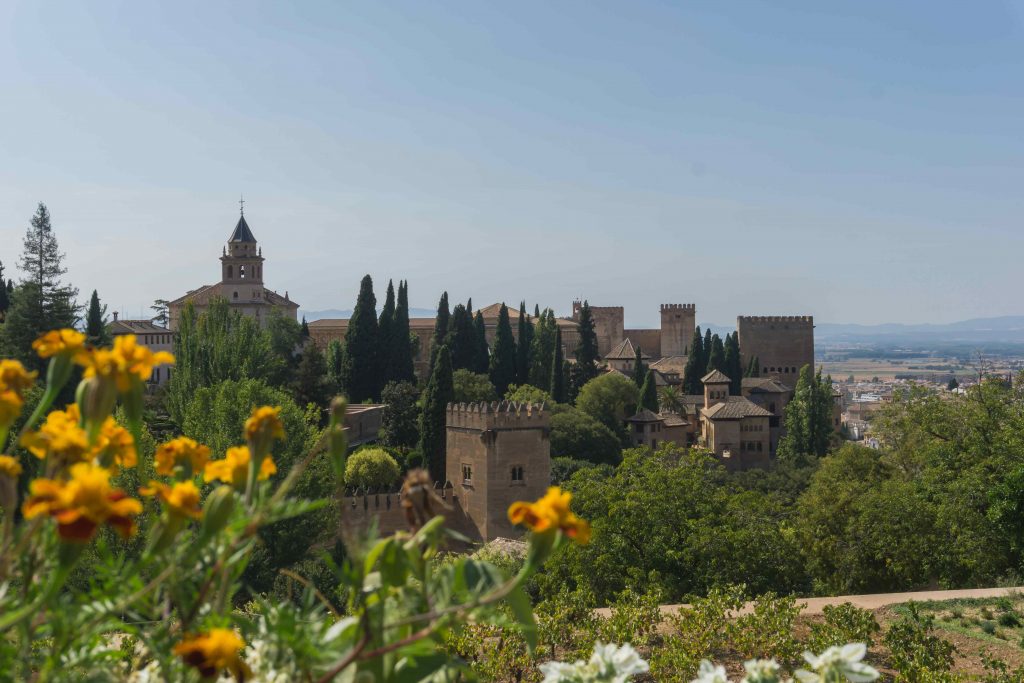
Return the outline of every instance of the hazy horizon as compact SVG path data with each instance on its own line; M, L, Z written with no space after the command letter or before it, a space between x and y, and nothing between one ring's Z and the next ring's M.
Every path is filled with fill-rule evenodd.
M410 280L410 305L431 310L444 289L454 301L541 303L564 315L577 296L597 305L622 305L628 327L656 327L660 303L697 303L698 319L727 325L739 315L812 315L821 323L938 323L1024 313L1015 299L1024 282L1018 262L1023 251L1024 107L1022 3L863 3L826 6L813 2L670 3L364 4L248 5L239 9L185 1L166 8L142 3L57 4L17 1L0 6L0 150L0 260L15 278L22 237L39 200L48 204L73 285L134 317L158 298L172 299L219 278L219 254L237 219L239 193L245 193L245 215L267 258L265 283L311 310L352 308L362 274L372 274L380 302L389 278Z

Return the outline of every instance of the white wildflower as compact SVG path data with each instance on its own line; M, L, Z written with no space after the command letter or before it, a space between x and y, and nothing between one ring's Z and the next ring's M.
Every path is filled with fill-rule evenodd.
M741 683L779 683L781 680L780 674L781 666L773 659L769 660L759 659L745 661L744 666L746 671L746 675Z
M590 660L586 662L579 660L572 664L552 661L540 665L540 670L544 675L543 683L625 683L634 675L647 672L650 667L629 644L621 645L596 643Z
M814 671L798 670L795 674L798 679L804 683L816 683L820 681L845 680L851 683L869 683L876 680L879 676L879 672L869 665L862 662L867 650L865 645L861 643L852 643L841 647L835 646L829 648L819 655L808 652L804 652L804 658Z
M698 677L691 682L694 683L730 683L725 669L722 665L716 666L706 660L702 660L697 673Z

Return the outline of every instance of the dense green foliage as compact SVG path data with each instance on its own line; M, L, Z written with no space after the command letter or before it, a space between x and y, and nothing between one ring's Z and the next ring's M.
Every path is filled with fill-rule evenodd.
M446 426L447 405L454 400L453 374L450 353L446 345L442 345L436 355L436 361L425 391L420 422L420 452L426 466L435 482L445 482Z
M475 373L466 369L454 370L453 377L453 402L460 403L490 402L497 400L498 395L488 375Z
M592 310L586 299L580 308L577 321L579 338L574 351L574 357L576 361L574 368L573 395L577 395L582 386L597 376L599 355L598 346Z
M371 277L367 275L362 279L356 304L346 332L342 374L342 383L349 400L359 404L365 400L378 400L381 387L379 329L376 311L376 301Z
M491 380L499 395L503 395L507 390L509 386L516 383L516 344L513 335L507 306L503 303L500 308L490 361L489 372Z
M315 343L308 342L303 349L295 374L295 378L293 382L293 391L295 399L300 406L311 404L320 410L325 410L330 399L336 393L329 381L329 374L326 360Z
M551 372L551 364L553 357L557 325L553 312L549 309L545 309L541 314L535 326L534 336L532 342L533 348L531 352L531 367L529 375L529 383L546 391L550 390Z
M820 368L815 376L810 366L804 366L800 371L793 397L785 408L785 435L780 441L778 448L778 456L780 460L804 461L809 458L823 456L828 450L833 440L834 432L832 421L834 399L831 377L822 378Z
M532 349L533 327L532 319L527 315L525 301L522 301L519 311L516 351L516 383L523 384L528 382L531 364L530 354Z
M85 332L88 343L94 346L106 346L110 344L110 335L107 328L106 311L106 306L101 304L96 290L93 290L87 310Z
M385 406L382 419L381 438L383 444L390 448L406 452L416 447L419 439L419 403L420 393L416 386L409 382L391 382L382 390L382 400Z
M561 329L556 327L555 341L551 366L551 378L549 387L549 391L552 397L556 402L563 403L568 400L568 394L566 364L564 357Z
M395 312L390 354L390 362L389 366L392 374L389 379L398 382L415 382L412 341L410 334L408 294L408 283L403 281L399 285Z
M638 411L642 408L649 410L657 414L659 411L659 402L654 373L652 370L647 370L644 381L639 392Z
M738 341L738 332L728 334L724 343L725 352L724 357L724 372L731 379L730 388L731 395L738 396L742 394L742 381L744 374L744 370L742 366L740 349Z
M382 448L364 448L357 451L348 457L345 472L345 486L353 488L367 490L387 489L396 485L401 475L399 466L395 459Z
M704 360L703 342L700 327L697 326L690 344L686 363L684 369L682 393L689 395L703 394L703 389L700 380L706 373L704 372L706 364Z
M647 367L643 360L643 353L641 348L638 344L635 348L634 362L632 369L632 378L638 389L642 387L647 371Z
M576 402L578 408L603 424L617 434L625 436L624 420L635 407L638 400L638 387L633 381L616 372L611 372L594 379L582 388Z
M621 459L621 443L618 435L601 422L580 410L572 408L555 413L551 418L550 427L551 454L553 458L564 457L596 464L607 464L616 465Z
M705 370L706 374L714 370L718 370L724 373L727 372L725 360L725 351L723 342L719 336L716 334L712 336L710 346L705 348L705 353L707 356L707 364Z
M381 387L394 379L396 374L392 352L396 330L396 298L393 281L389 280L386 292L385 302L378 318L378 354L379 358L378 365L380 374L379 383Z
M449 323L451 315L450 311L448 294L446 290L440 297L435 318L435 326L429 350L430 356L430 361L429 368L432 373L436 360L436 355L441 346L445 344L448 337Z
M476 341L471 314L463 304L457 304L454 308L451 315L447 340L451 352L453 369L457 371L462 370L473 371L476 361Z
M473 368L476 373L487 373L489 370L489 362L490 354L489 347L486 336L486 325L482 313L478 311L475 315L473 321L473 329L475 341L475 348Z

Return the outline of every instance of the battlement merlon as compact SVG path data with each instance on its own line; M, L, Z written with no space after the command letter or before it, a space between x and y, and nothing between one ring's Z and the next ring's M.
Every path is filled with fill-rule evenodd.
M760 324L785 323L797 323L813 327L813 316L737 316L737 324L744 323L757 325Z
M661 312L674 311L695 312L695 304L661 304L660 308Z
M497 428L548 428L550 420L550 412L546 411L544 404L520 403L508 401L498 402L462 403L449 403L446 412L446 426L480 430L484 431Z

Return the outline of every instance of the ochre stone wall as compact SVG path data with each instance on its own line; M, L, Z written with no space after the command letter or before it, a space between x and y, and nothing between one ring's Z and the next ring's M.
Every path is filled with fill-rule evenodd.
M595 333L597 338L599 355L603 357L609 353L625 338L624 329L624 307L606 307L590 306L595 326ZM578 321L578 315L582 302L576 301L573 305L573 319Z
M746 368L752 355L758 358L762 377L774 377L791 387L795 386L801 367L808 365L814 368L814 328L812 316L738 316L737 321L742 366Z
M695 330L695 304L663 304L660 309L661 318L660 357L679 356L686 355ZM651 350L652 356L656 355L653 348Z
M639 346L642 350L644 354L654 359L659 357L661 345L661 330L657 329L628 329L624 331L624 338L628 338L632 343L635 348Z

